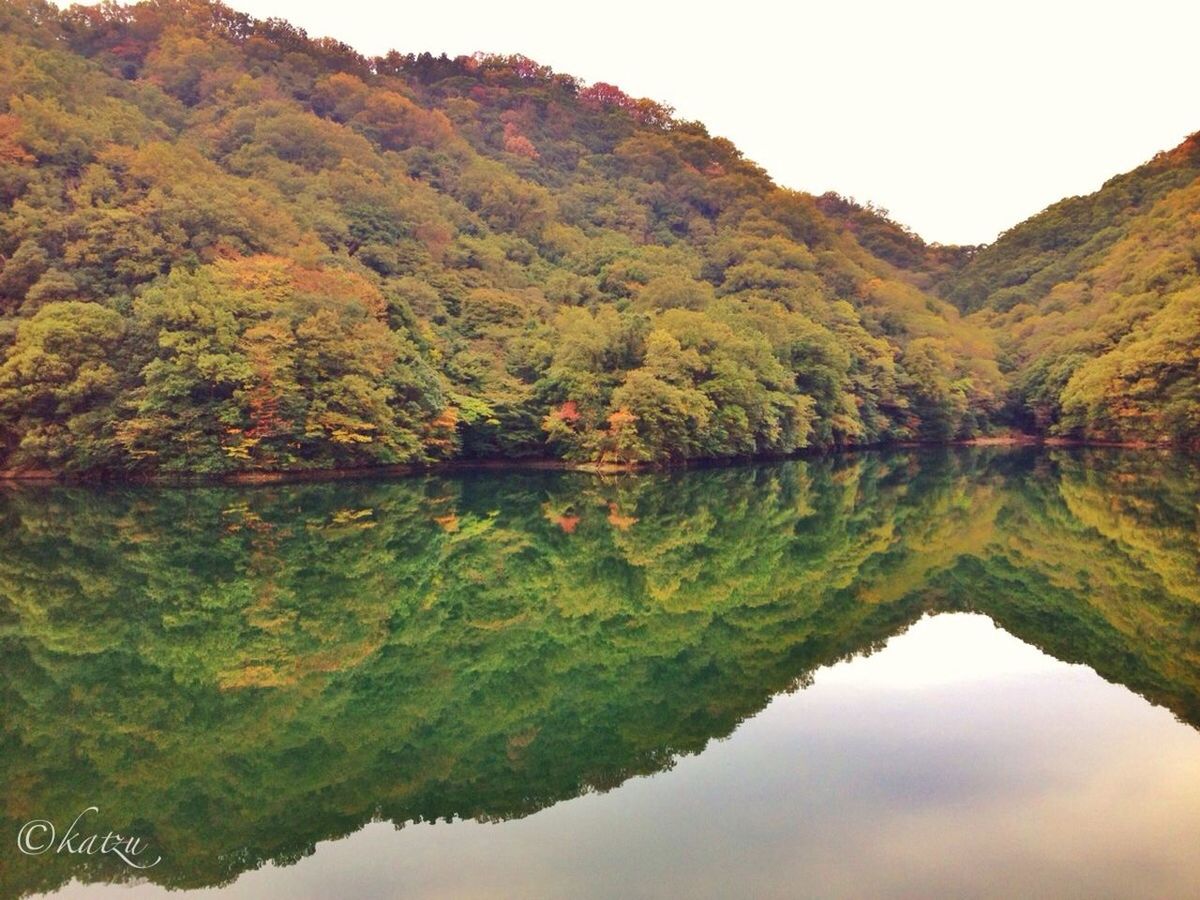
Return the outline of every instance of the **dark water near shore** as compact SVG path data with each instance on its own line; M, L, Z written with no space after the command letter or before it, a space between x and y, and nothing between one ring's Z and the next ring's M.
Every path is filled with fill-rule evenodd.
M258 487L96 489L29 485L0 489L0 896L159 896L163 888L216 889L237 897L740 896L1197 896L1200 881L1200 469L1186 457L1154 452L985 448L849 456L748 467L604 477L550 471ZM139 836L158 865L136 872L111 853L20 852L18 837L32 819L54 824L57 838L89 806L80 831Z

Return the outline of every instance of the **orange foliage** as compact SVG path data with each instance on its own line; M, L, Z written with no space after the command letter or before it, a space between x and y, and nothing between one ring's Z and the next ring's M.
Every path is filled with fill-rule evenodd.
M512 121L504 126L504 151L530 159L537 159L540 155L531 141L521 133L518 128Z
M672 108L648 99L634 99L613 84L599 82L579 90L578 97L583 103L595 107L613 107L626 111L638 124L660 127L670 124L674 112Z
M31 164L36 160L16 139L21 126L20 119L14 115L4 114L0 116L0 163L17 164Z
M453 240L454 234L446 225L433 222L424 222L417 225L414 229L414 236L424 245L435 260L441 260L446 249Z
M215 264L220 276L232 286L243 290L257 290L281 296L294 293L313 295L331 299L360 302L374 317L381 318L386 314L386 302L380 290L360 274L338 269L320 269L304 267L289 259L261 253L255 256L220 260Z
M581 520L580 517L572 514L564 514L552 519L553 523L560 527L563 532L567 534L573 534Z
M447 457L453 455L457 447L457 433L459 421L459 409L454 406L447 406L428 424L425 442L427 448Z
M630 517L621 515L616 503L609 503L609 509L608 522L617 529L623 531L628 530L631 526L640 520L636 517Z
M622 427L636 422L637 417L627 409L622 407L609 415L607 419L610 431L616 431Z

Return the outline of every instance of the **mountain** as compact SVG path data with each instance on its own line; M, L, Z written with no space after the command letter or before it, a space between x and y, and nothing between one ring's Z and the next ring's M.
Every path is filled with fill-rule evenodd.
M1015 419L1023 427L1089 439L1196 442L1200 437L1200 132L1132 172L1113 178L1093 195L1066 199L1003 234L995 243L974 253L963 267L938 281L937 292L965 310L978 310L969 318L993 334L1011 371Z
M1007 385L1007 399L997 421L1023 431L1089 441L1195 445L1200 439L1200 141L1199 132L1131 172L1113 178L1092 195L1067 198L1002 234L993 244L974 248L930 245L874 207L829 193L817 199L818 206L863 246L892 264L911 284L951 302L994 341Z
M781 189L731 144L659 104L562 75L522 57L364 56L276 20L256 21L215 2L172 0L58 10L38 0L0 6L0 420L7 468L99 473L220 472L401 463L461 456L542 456L623 461L742 456L907 439L944 440L980 432L1002 400L993 339L826 215L814 197Z
M259 21L208 0L150 0L136 5L57 8L41 0L13 0L0 7L0 470L129 475L370 466L458 458L547 457L620 463L785 454L799 449L958 439L1012 426L1088 439L1194 442L1198 437L1195 209L1200 154L1194 141L1086 197L1063 201L984 248L929 245L873 207L782 189L730 143L658 103L555 72L524 57L389 54L369 60L337 41L314 38L280 20Z

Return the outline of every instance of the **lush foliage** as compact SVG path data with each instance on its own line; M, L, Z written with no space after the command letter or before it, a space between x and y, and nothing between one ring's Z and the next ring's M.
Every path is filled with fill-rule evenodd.
M911 260L879 236L844 227L820 200L778 188L727 141L606 83L589 86L520 57L361 56L336 42L314 39L278 20L259 22L207 0L170 0L58 10L41 0L16 0L0 7L0 466L95 472L205 471L366 465L452 457L548 455L623 461L787 453L799 448L971 435L984 427L1003 394L991 339L913 281Z
M148 877L176 888L224 883L264 860L290 862L378 817L398 824L455 817L506 819L664 767L730 732L778 692L804 686L814 668L876 647L926 612L975 610L1060 658L1088 665L1200 727L1200 635L1195 465L1165 453L976 450L833 459L606 479L547 472L253 488L91 490L32 486L0 491L0 767L1 829L11 835L32 815L70 819L83 796L103 809L112 828L148 837L165 859ZM0 872L3 896L54 889L73 876L88 881L129 878L130 869L100 858L8 855Z
M969 318L995 335L1005 367L1011 372L1010 418L1022 428L1088 439L1197 444L1200 434L1200 135L1194 135L1173 151L1161 154L1139 169L1111 180L1094 195L1067 199L1002 235L995 244L974 253L967 264L939 281L939 291L966 310L979 310Z
M0 468L135 474L361 466L463 457L547 457L622 462L785 454L801 448L964 438L1001 426L1084 439L1196 443L1200 438L1195 292L1200 282L1200 139L1193 138L1088 196L1065 199L984 247L930 246L874 206L782 190L731 144L659 104L554 72L523 57L388 55L371 59L275 20L259 22L210 0L161 0L60 10L41 0L14 0L0 8Z

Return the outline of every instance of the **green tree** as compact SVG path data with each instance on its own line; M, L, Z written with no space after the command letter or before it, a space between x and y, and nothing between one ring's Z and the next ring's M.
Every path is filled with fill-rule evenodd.
M0 421L5 422L4 432L17 438L12 457L13 464L36 468L63 468L67 470L109 469L120 466L118 448L114 435L116 404L122 390L122 372L113 365L129 364L130 349L126 341L126 323L117 312L94 303L72 301L46 304L18 327L15 342L0 369Z

